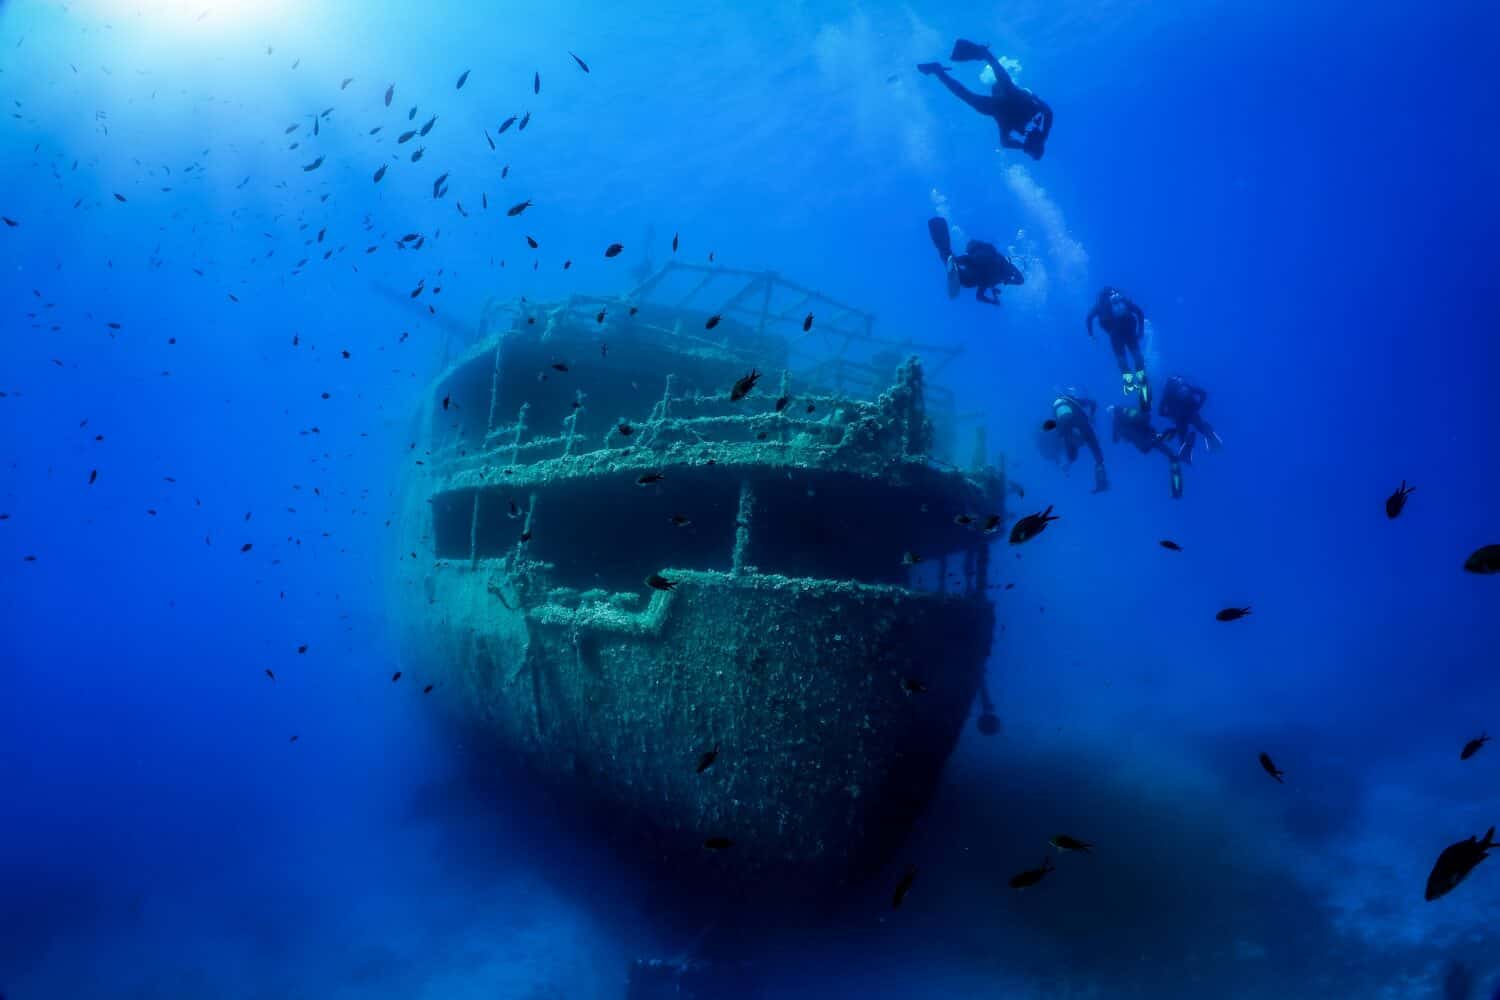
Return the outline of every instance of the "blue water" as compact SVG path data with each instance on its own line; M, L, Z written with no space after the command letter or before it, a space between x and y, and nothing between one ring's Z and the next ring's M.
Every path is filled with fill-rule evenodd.
M962 345L963 361L943 373L1027 492L1020 513L1052 504L1063 517L1006 567L991 685L1005 729L991 740L968 728L931 806L889 871L830 915L775 911L745 946L784 997L1438 997L1456 965L1486 997L1500 979L1500 864L1429 904L1421 890L1439 850L1500 821L1500 748L1458 761L1463 742L1500 724L1494 629L1500 580L1461 571L1470 551L1499 540L1495 374L1497 92L1491 74L1496 15L1481 2L1282 5L1034 0L965 10L938 3L445 4L0 1L0 216L0 393L0 984L5 998L613 998L631 958L715 947L660 884L525 789L477 779L473 751L394 670L388 529L412 416L447 330L472 328L487 297L626 291L647 246L659 264L680 231L685 259L776 271L877 313L881 333ZM1068 475L1036 454L1036 428L1063 384L1120 402L1112 357L1080 328L1093 292L1120 285L1151 317L1151 366L1198 381L1225 446L1188 466L1183 500L1168 498L1164 462L1105 441L1113 489L1095 497L1086 461ZM994 128L912 69L964 36L990 43L1057 112L1045 159L996 152ZM1029 278L999 309L946 297L924 221L939 210L970 234L1014 250ZM1006 887L1062 829L1099 845L1026 894ZM908 860L922 870L902 910L889 911L889 889ZM534 121L487 146L482 131L529 109ZM1382 501L1404 478L1418 488L1395 522ZM395 135L437 113L431 135L399 147ZM1264 750L1288 773L1280 786L1258 768ZM407 231L430 234L421 252L392 246ZM1229 605L1254 607L1243 622L1213 620ZM522 223L501 209L532 198Z

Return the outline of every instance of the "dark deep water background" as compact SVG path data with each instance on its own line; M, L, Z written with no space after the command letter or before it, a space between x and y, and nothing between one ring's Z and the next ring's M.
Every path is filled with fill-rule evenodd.
M1073 0L985 6L808 3L643 5L86 3L0 2L0 214L19 222L0 234L0 643L0 989L6 997L616 997L630 956L686 952L697 935L662 888L503 777L484 778L415 684L392 685L387 520L419 390L434 372L443 324L473 325L485 297L625 291L648 225L658 263L680 230L687 259L769 268L877 312L882 331L966 346L947 382L988 415L990 440L1028 491L1022 511L1055 503L1064 519L1012 561L991 681L1006 731L991 741L966 731L935 802L896 865L825 927L798 911L764 919L779 997L1429 997L1450 961L1467 962L1486 992L1500 982L1500 872L1485 865L1447 899L1422 902L1425 875L1442 847L1500 822L1500 749L1458 762L1462 742L1500 724L1494 633L1499 581L1459 571L1469 551L1500 539L1496 500L1497 95L1490 62L1497 17L1485 3L1154 4ZM1149 312L1157 372L1185 371L1206 387L1226 447L1186 470L1186 498L1169 501L1160 463L1106 444L1114 489L1091 497L1086 466L1068 477L1036 455L1032 438L1055 386L1079 383L1107 404L1118 390L1107 349L1079 329L1093 289L1120 284ZM1045 160L995 154L993 128L911 70L964 36L990 42L1057 111ZM948 300L922 224L939 200L965 230L1022 252L1029 279L999 310ZM1101 845L1025 895L1004 886L1061 829ZM480 131L529 107L536 119L489 152ZM393 134L441 114L416 166ZM923 871L898 915L885 900L906 859ZM1381 501L1404 478L1419 487L1401 520L1388 522ZM535 255L500 208L529 197ZM434 317L405 297L418 277L443 287ZM394 250L399 234L440 230L420 253ZM1278 787L1255 764L1264 749L1289 773ZM1212 612L1246 603L1255 615L1227 627ZM454 193L433 201L431 179L447 170ZM627 255L605 262L595 249L618 239ZM333 106L316 139L308 116Z

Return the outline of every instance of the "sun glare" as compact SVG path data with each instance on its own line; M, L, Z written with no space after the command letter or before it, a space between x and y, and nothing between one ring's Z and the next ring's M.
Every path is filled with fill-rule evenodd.
M286 0L83 0L78 6L83 10L101 19L124 22L136 21L152 29L179 32L198 30L210 32L227 28L239 29L256 24L263 24L286 11Z

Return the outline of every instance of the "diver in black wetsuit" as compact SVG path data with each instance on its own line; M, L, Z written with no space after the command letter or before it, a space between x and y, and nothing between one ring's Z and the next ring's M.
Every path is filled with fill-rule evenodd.
M922 63L916 68L922 73L936 76L950 91L976 111L995 120L998 126L1002 148L1022 149L1035 160L1040 160L1053 123L1053 112L1049 106L1028 89L1017 86L987 47L961 39L956 41L950 58L955 62L984 60L996 77L989 96L973 93L956 81L939 62Z
M1006 284L1019 285L1024 284L1024 276L993 244L976 240L969 240L964 254L956 255L952 251L950 231L946 219L935 217L928 222L930 236L947 271L949 298L957 297L960 287L976 289L976 299L987 304L1000 305L999 287Z
M1145 317L1142 309L1116 288L1107 286L1100 291L1097 301L1086 317L1086 329L1090 337L1094 336L1093 325L1096 318L1109 336L1110 344L1122 374L1122 390L1127 396L1134 392L1139 392L1142 410L1150 414L1151 400L1141 343L1145 330Z
M1152 428L1150 414L1137 407L1111 407L1113 418L1112 440L1117 443L1122 439L1134 446L1144 454L1159 451L1166 456L1169 462L1171 496L1175 499L1182 497L1182 483L1181 466L1177 456L1163 443L1162 437Z
M1161 437L1164 441L1176 435L1181 442L1177 457L1190 465L1197 435L1201 433L1206 448L1211 451L1216 446L1222 446L1222 439L1201 414L1201 410L1208 397L1206 391L1192 384L1179 374L1167 378L1159 400L1158 413L1173 424L1161 433Z
M1052 403L1054 425L1050 430L1045 423L1039 432L1039 443L1044 456L1058 461L1064 452L1069 466L1077 459L1080 447L1086 447L1094 459L1095 493L1104 492L1109 488L1101 445L1091 423L1097 408L1096 402L1069 388L1058 394Z

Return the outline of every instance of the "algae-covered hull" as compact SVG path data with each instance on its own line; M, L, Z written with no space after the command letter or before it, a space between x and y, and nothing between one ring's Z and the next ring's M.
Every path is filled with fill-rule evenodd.
M913 359L898 367L888 389L871 401L819 385L794 387L785 369L775 390L734 399L728 390L745 371L741 341L763 359L777 347L764 328L729 330L719 342L682 336L682 321L635 301L641 319L624 326L582 321L594 302L519 307L508 326L465 351L437 381L422 414L434 447L406 475L402 574L396 594L406 662L444 677L439 696L493 737L497 750L646 831L657 857L693 859L742 884L793 879L811 888L854 882L888 859L928 800L969 713L989 650L995 621L986 573L1005 485L994 469L960 470L935 459L921 366ZM528 416L563 414L555 436Z

